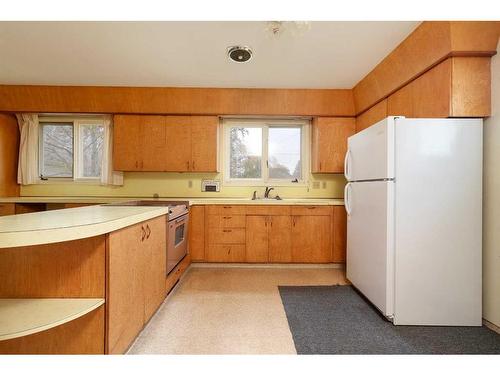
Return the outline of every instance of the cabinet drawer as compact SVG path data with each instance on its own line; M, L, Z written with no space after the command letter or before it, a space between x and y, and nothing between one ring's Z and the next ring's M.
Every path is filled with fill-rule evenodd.
M233 228L235 229L227 228L209 228L208 233L208 244L245 244L245 228Z
M243 215L208 215L208 224L209 228L245 228L246 221L246 217Z
M206 260L210 262L245 262L245 245L234 245L210 244L207 249Z
M291 208L291 214L294 215L303 215L305 216L310 215L325 216L329 216L333 215L333 213L332 206L295 206Z
M207 207L207 211L209 215L245 215L246 210L244 205L211 205Z
M257 215L278 216L276 215L283 216L287 216L291 214L291 206L260 205L253 206L246 206L246 215Z

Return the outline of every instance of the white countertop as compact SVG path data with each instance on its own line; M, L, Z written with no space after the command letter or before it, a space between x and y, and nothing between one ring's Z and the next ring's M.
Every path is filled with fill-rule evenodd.
M167 207L124 206L103 206L97 205L91 206L7 216L0 217L0 248L27 246L67 241L91 237L107 233L147 220L169 213Z
M228 204L268 205L335 205L344 205L343 199L327 198L284 198L283 200L265 199L252 200L248 198L214 197L215 198L193 197L162 197L158 198L146 197L50 197L44 196L42 197L0 197L0 204L3 203L89 203L102 204L138 200L181 201L189 201L189 205Z

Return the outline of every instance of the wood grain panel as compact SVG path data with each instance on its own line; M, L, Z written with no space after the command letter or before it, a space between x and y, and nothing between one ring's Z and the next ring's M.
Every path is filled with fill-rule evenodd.
M381 120L387 117L387 100L385 99L375 105L368 110L357 117L356 118L356 132L359 132Z
M19 147L19 132L16 118L12 115L0 113L0 196L19 196L19 186L17 183L17 171Z
M341 263L346 261L346 255L347 233L347 215L344 206L334 206L333 211L334 211L333 226L333 262Z
M293 206L291 209L291 214L294 215L307 215L326 216L330 216L333 214L332 210L332 206L311 206L302 205L298 206Z
M413 117L413 100L412 83L410 83L398 90L387 98L387 116L398 116ZM372 111L370 109L365 113Z
M260 262L267 263L269 259L268 236L268 216L247 216L246 231L246 262Z
M168 154L167 137L167 129L165 125L165 116L141 116L141 138L135 141L140 144L140 153L142 157L141 171L166 171L167 169Z
M191 120L191 116L167 116L165 119L166 128L167 146L165 156L166 171L179 172L189 171L191 163Z
M268 229L269 262L278 263L288 263L292 262L292 220L291 216L270 216L268 221L270 226Z
M142 154L142 122L143 116L129 115L115 115L113 122L113 169L119 171L137 171L141 170Z
M246 224L246 215L209 215L207 220L208 228L245 228Z
M415 80L411 83L412 99L413 117L422 118L429 117L444 118L450 116L451 112L450 104L451 96L451 59L447 59Z
M355 118L333 118L317 117L313 119L312 128L311 157L312 173L344 173L344 158L347 151L347 138L355 133Z
M15 206L15 213L17 214L21 214L46 211L45 210L47 209L47 204L45 203L16 203Z
M200 206L190 206L189 227L189 253L191 257L192 261L203 261L205 258L205 207L200 205Z
M42 245L1 249L0 254L0 298L17 298L56 297L76 298L80 297L99 298L104 298L105 292L105 235L72 241Z
M228 88L178 88L67 86L0 85L0 111L11 112L46 112L83 113L190 114L213 115L293 115L316 116L354 116L354 108L352 91L348 89L250 89Z
M0 354L104 354L105 334L105 318L104 305L81 317L64 324L42 332L10 340L0 341Z
M207 237L208 239L208 244L245 244L245 228L209 228Z
M280 215L291 215L291 206L273 205L247 205L246 208L246 215L265 215L269 216Z
M191 169L192 172L218 172L218 140L219 118L215 116L191 116Z
M331 218L327 216L292 216L292 260L296 263L327 263L332 261Z
M451 105L451 116L456 117L485 117L491 115L491 59L488 57L453 57L451 60L452 80L451 85L452 98Z
M382 99L386 97L447 58L453 56L493 56L496 52L496 44L498 40L498 22L481 22L477 21L469 22L427 21L421 24L399 45L366 76L353 88L354 101L357 114L361 113Z
M219 215L245 215L246 211L246 207L242 205L210 205L206 206L206 213L212 215L212 214Z
M141 252L143 232L143 222L113 232L108 235L107 258L108 266L106 288L106 325L107 329L106 344L106 352L110 354L120 354L125 352L143 327L144 319L144 303L143 290L144 266L143 257Z
M144 322L148 322L166 297L165 289L166 269L166 254L167 240L166 236L167 230L166 216L161 216L150 220L145 223L146 231L147 235L142 247L144 262L144 276L143 287L144 305Z
M207 246L206 257L207 262L214 262L235 263L245 262L245 253L246 249L245 245L229 244L211 244Z

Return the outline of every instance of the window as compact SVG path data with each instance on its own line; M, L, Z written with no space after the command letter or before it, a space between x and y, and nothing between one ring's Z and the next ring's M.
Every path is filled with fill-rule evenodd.
M105 127L103 121L99 119L77 118L48 118L40 117L39 153L39 172L41 180L54 179L91 180L99 179L101 175L101 165L103 154L103 148L105 132Z
M307 142L309 122L304 120L269 120L229 119L224 121L224 166L225 182L229 183L262 185L267 183L280 184L287 184L304 183L308 171Z

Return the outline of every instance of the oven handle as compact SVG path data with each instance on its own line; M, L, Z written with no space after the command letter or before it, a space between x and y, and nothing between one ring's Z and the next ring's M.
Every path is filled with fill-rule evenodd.
M175 224L177 224L183 222L187 220L187 217L183 217L179 218L175 220Z

